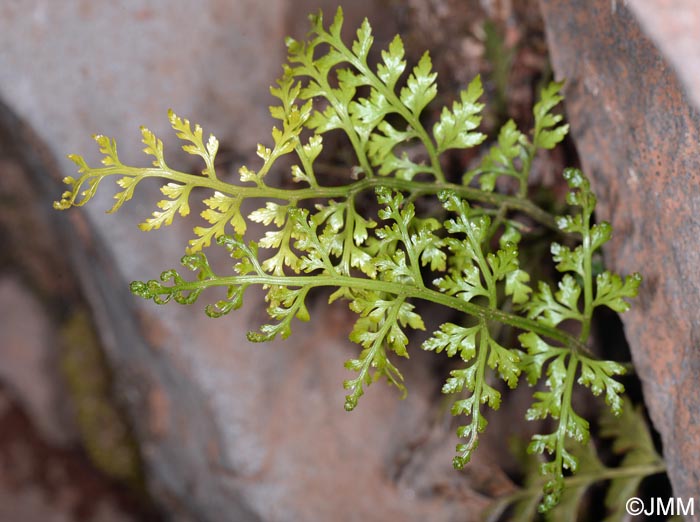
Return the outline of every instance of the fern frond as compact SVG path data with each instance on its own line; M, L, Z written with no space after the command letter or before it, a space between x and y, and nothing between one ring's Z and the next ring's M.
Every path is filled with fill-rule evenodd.
M560 500L545 513L545 520L552 522L566 522L583 518L586 510L582 503L584 496L593 485L604 484L606 517L603 522L623 522L630 517L624 506L628 500L638 494L641 483L645 478L664 472L665 468L663 460L656 450L646 421L640 408L635 408L625 396L620 413L616 415L604 409L600 418L600 438L609 440L612 451L621 460L614 468L604 464L595 445L591 442L584 445L572 444L567 448L579 464L577 474L562 477L560 487ZM510 494L495 500L487 511L485 519L492 522L499 520L508 507L512 506L512 515L507 520L522 522L532 522L539 520L537 506L541 504L542 488L546 479L541 474L542 461L534 455L520 455L524 468L523 487Z
M317 288L331 289L330 301L345 300L357 316L349 337L360 349L344 366L355 375L345 381L345 409L353 410L369 384L383 378L406 394L398 361L409 357L410 331L427 328L415 305L422 300L460 315L463 320L444 321L423 344L423 349L460 357L444 383L443 393L456 395L451 412L465 419L457 431L462 439L453 464L459 469L470 459L487 425L486 409L498 410L504 395L494 384L494 376L511 388L517 386L521 372L531 384L545 384L533 397L528 419L554 419L554 431L534 436L529 450L551 458L542 464L544 491L542 509L552 509L565 490L568 474L581 466L571 441L587 442L589 423L575 412L570 399L576 386L588 387L594 395L603 395L614 414L622 410L621 364L594 358L588 349L591 318L597 306L624 312L642 280L637 274L624 278L606 271L594 275L592 256L612 236L609 223L591 223L596 200L585 177L576 169L564 171L571 190L567 200L574 210L556 218L526 198L530 172L535 153L559 144L569 129L555 109L561 101L562 82L544 88L534 110L535 127L528 134L509 121L479 165L465 174L461 183L447 183L442 160L446 151L479 146L486 138L480 131L482 80L477 76L450 106L436 110L430 107L437 95L436 75L428 52L408 71L403 41L395 36L376 64L369 59L374 40L369 22L365 20L348 46L341 38L343 15L340 8L327 28L321 14L311 17L312 28L307 41L287 40L288 62L270 94L278 101L269 111L277 122L268 141L257 145L258 167L242 166L234 183L223 182L214 169L219 141L199 127L169 111L170 123L185 152L200 157L204 165L197 175L179 171L167 165L162 141L144 127L141 131L145 154L153 159L147 168L122 164L114 139L95 136L103 157L101 166L91 168L80 155L71 155L80 177L64 179L68 187L54 207L62 210L89 202L105 178L116 176L118 191L112 213L129 201L142 180L159 180L164 198L140 228L155 230L190 212L190 196L203 190L205 208L181 263L197 275L189 280L173 269L162 273L160 279L133 283L131 291L160 305L170 301L191 305L212 286L225 289L226 297L204 307L210 317L220 317L240 307L248 287L259 286L265 293L269 322L247 336L253 342L289 337L295 320L309 321L308 301ZM534 280L520 264L519 242L532 228L532 221L561 233L567 240L551 244L552 257L561 276L555 283ZM323 135L332 131L345 134L356 157L347 167L345 183L323 184ZM233 258L233 271L227 275L214 273L204 253L214 241ZM499 176L515 177L521 185L517 195L501 194L496 191ZM282 164L292 184L274 185L270 173ZM497 332L504 325L519 333L520 346L513 346ZM416 215L423 199L435 201L433 215ZM580 324L577 335L560 326L564 322ZM416 146L423 149L424 163L410 152ZM255 200L255 210L245 216L242 210ZM577 234L582 244L570 244ZM259 237L247 237L261 228Z

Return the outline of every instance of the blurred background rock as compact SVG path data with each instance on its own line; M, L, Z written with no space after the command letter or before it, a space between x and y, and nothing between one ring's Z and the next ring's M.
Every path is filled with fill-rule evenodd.
M467 471L457 474L450 466L455 437L439 393L440 381L434 360L414 349L411 364L404 367L410 394L404 402L382 384L373 386L353 415L343 411L343 363L356 349L347 339L351 318L344 305L316 304L311 324L297 324L290 340L255 346L245 340L246 331L260 324L262 296L249 293L246 307L219 321L206 318L200 307L156 306L128 293L128 280L154 278L164 269L178 266L192 224L181 219L165 230L143 234L135 226L153 211L158 186L143 186L117 217L104 215L112 196L106 184L86 208L58 214L50 206L63 190L59 179L75 172L65 153L80 153L93 163L99 160L92 134L114 137L126 164L145 164L137 128L145 124L163 140L171 164L184 171L199 168L192 158L178 152L166 116L168 108L198 123L221 140L220 172L235 172L241 164L256 164L255 144L270 137L269 87L280 73L286 34L301 38L307 32L307 14L321 7L329 18L339 2L302 0L92 1L3 0L0 7L0 425L0 520L192 520L205 521L292 520L476 520L491 498L513 488L502 468L502 446L485 442ZM625 92L597 91L597 102L585 104L590 91L568 84L567 107L586 107L569 114L583 165L591 169L604 210L618 206L612 224L622 235L606 260L627 272L640 269L651 284L689 287L690 299L645 289L639 309L626 320L633 351L663 439L681 448L670 463L672 482L685 491L697 490L697 477L680 478L700 457L688 455L699 435L687 413L697 406L697 391L682 405L673 372L656 373L648 355L661 350L670 366L687 365L686 380L697 377L698 357L698 266L692 250L679 246L662 213L654 241L675 244L676 279L666 281L663 248L652 267L628 252L646 252L649 235L627 233L625 216L647 211L610 180L619 169L638 180L639 195L658 171L667 181L697 160L697 112L686 100L699 98L698 5L685 0L686 17L671 16L666 1L541 1L546 27L538 3L530 0L364 0L345 3L347 38L366 15L375 29L375 50L385 47L396 32L402 32L410 59L430 48L446 103L477 73L483 73L494 110L484 122L493 130L506 115L526 121L538 86L551 76L545 35L555 49L554 72L603 90L623 81L632 91L648 93L648 84L608 76L616 65L641 60L637 53L665 53L649 62L664 82L665 99L650 92L646 104L670 103L684 128L646 129L649 147L661 139L685 143L683 163L670 162L674 147L661 149L657 166L639 160L621 167L634 141L599 155L600 143L584 139L586 116L607 114ZM665 299L673 302L688 328L666 333L660 346L642 327L649 309L663 305ZM606 24L614 24L620 45L614 58L597 48L578 69L565 56L581 56ZM682 237L698 237L697 168L688 177L687 209ZM596 119L595 131L602 139L623 122L633 121L627 105L612 120ZM566 159L554 157L540 164L542 172L558 172ZM468 155L453 160L459 170L475 158ZM499 443L514 429L505 418Z

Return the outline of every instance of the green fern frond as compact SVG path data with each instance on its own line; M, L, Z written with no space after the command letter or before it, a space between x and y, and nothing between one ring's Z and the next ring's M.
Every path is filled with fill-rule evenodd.
M568 129L555 109L561 100L562 82L546 86L534 110L534 128L526 133L509 120L500 131L497 142L459 183L449 183L442 166L445 151L479 146L486 138L480 131L482 80L477 76L448 108L426 110L437 96L436 76L428 52L408 71L403 41L395 36L376 64L369 58L374 40L369 22L365 20L349 47L341 38L343 15L340 8L327 29L321 14L311 17L312 29L306 41L287 40L289 60L271 93L279 102L269 110L277 122L268 142L257 145L258 167L241 166L236 182L223 182L214 169L218 140L170 111L169 120L186 153L200 157L204 165L199 175L178 171L167 165L161 139L142 127L143 151L154 159L146 169L122 164L114 140L96 135L103 165L91 168L81 156L71 155L80 176L65 178L68 189L54 207L64 209L88 203L104 179L113 177L119 190L111 213L127 203L142 180L159 180L164 198L140 228L152 231L190 213L190 195L204 190L202 223L196 225L181 264L197 274L188 280L175 270L165 271L158 280L132 283L132 292L157 303L193 303L210 287L224 288L227 296L205 307L210 317L220 317L241 306L247 288L258 285L265 292L269 321L247 337L254 342L289 336L295 320L309 321L308 301L317 288L330 288L330 301L345 300L357 316L349 336L360 351L344 365L355 375L345 381L345 409L353 410L369 384L383 378L406 394L397 359L409 358L410 331L427 328L415 304L427 301L463 318L442 323L423 344L423 349L461 358L443 385L443 393L457 394L451 411L465 419L457 432L465 440L458 445L454 465L461 468L469 460L487 426L486 407L496 411L504 398L492 379L496 376L512 389L523 372L531 384L544 383L544 388L535 392L527 419L553 418L555 431L534 436L529 450L551 457L541 465L544 491L542 509L551 509L562 496L569 474L581 466L571 441L587 442L589 423L574 411L571 400L574 387L583 386L604 397L613 412L620 414L622 386L615 378L624 372L621 364L594 358L588 350L591 316L597 306L624 312L642 280L637 274L624 278L606 271L594 275L592 256L612 235L609 223L591 223L596 200L584 175L573 168L563 173L571 188L567 201L575 210L556 218L526 198L531 166L537 151L552 148L563 139ZM535 279L521 266L519 242L534 224L562 233L562 242L552 243L551 252L561 277L553 284ZM345 134L355 155L344 184L326 185L319 159L323 153L323 135L330 132ZM233 258L233 270L227 275L214 273L204 253L214 241ZM515 196L495 191L500 176L516 178L521 188ZM519 333L520 346L512 346L496 332L503 325ZM282 164L292 184L275 185L268 174ZM433 199L438 214L417 215L418 199ZM580 324L578 334L560 327L563 321ZM409 146L423 148L425 163L409 152ZM261 235L250 237L250 222L261 224ZM244 215L249 201L255 201L254 211ZM430 113L440 117L429 125ZM570 244L577 234L582 244Z
M581 501L592 486L603 483L605 487L605 522L623 522L629 518L624 506L628 500L638 494L641 483L645 478L664 472L665 466L663 460L656 450L646 421L640 408L636 408L624 397L619 414L604 410L600 418L600 438L609 440L613 454L620 459L615 467L605 466L593 442L584 445L572 444L567 448L579 464L577 474L565 476L561 481L559 502L546 511L544 519L550 522L566 522L579 519L587 512ZM526 522L539 520L537 506L542 505L543 485L546 497L546 479L541 474L542 461L536 455L521 455L525 473L523 487L508 495L497 499L487 511L485 519L491 522L501 519L504 512L510 507L512 513L507 519L511 521Z

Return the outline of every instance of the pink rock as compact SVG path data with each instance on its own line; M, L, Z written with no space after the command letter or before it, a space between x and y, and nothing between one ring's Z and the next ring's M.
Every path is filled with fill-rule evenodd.
M642 272L644 280L634 307L622 316L636 370L641 379L650 416L663 441L663 449L675 495L688 498L696 495L700 487L700 429L698 425L700 362L700 256L700 114L684 94L682 85L673 69L636 20L625 2L605 0L541 0L556 77L566 79L566 106L572 132L585 170L593 179L594 189L599 196L598 219L611 221L615 234L605 253L606 264L619 273ZM666 49L667 17L652 20L646 17L645 27L656 27L649 31L665 42L659 48ZM645 11L651 12L668 2L650 1ZM696 21L693 30L696 38L700 28Z

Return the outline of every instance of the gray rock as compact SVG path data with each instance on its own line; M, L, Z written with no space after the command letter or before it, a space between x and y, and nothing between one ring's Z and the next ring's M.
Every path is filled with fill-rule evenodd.
M0 380L12 393L28 412L43 437L54 445L63 445L75 441L75 433L66 417L66 412L58 402L58 397L65 397L55 369L56 361L56 333L53 325L46 316L46 311L34 295L15 277L5 275L0 277L0 357L3 362L0 366Z
M460 478L443 491L440 477L453 473L449 458L442 458L439 473L429 458L410 465L413 470L430 465L436 478L423 481L400 475L399 454L416 444L432 417L432 389L427 365L415 364L406 372L412 395L401 403L395 391L379 384L372 387L354 414L344 412L343 362L359 349L346 340L351 322L344 304L328 308L320 295L310 324L296 324L293 340L261 346L248 344L244 335L262 320L262 297L250 291L245 308L218 322L203 315L202 307L157 306L128 294L127 280L157 277L161 270L177 266L193 226L180 221L168 229L143 235L135 226L155 209L156 186L144 186L116 217L103 215L112 202L107 186L84 212L76 210L50 218L86 293L115 373L117 389L128 405L144 457L151 489L176 520L331 520L342 514L345 520L473 520L488 500L468 486L480 477ZM58 169L65 175L74 173L74 165L62 157L69 152L84 154L93 165L98 159L90 134L101 133L116 138L124 164L148 163L139 150L138 125L145 124L165 141L169 163L186 171L197 164L171 146L177 141L167 126L167 108L196 121L233 148L234 160L254 161L255 142L269 140L268 87L280 71L284 49L285 22L299 20L297 8L284 1L157 1L145 7L139 2L44 2L4 3L0 19L0 97L30 125L59 160ZM63 189L39 168L46 207ZM352 27L371 2L362 2L347 14ZM452 437L439 447L455 447Z

